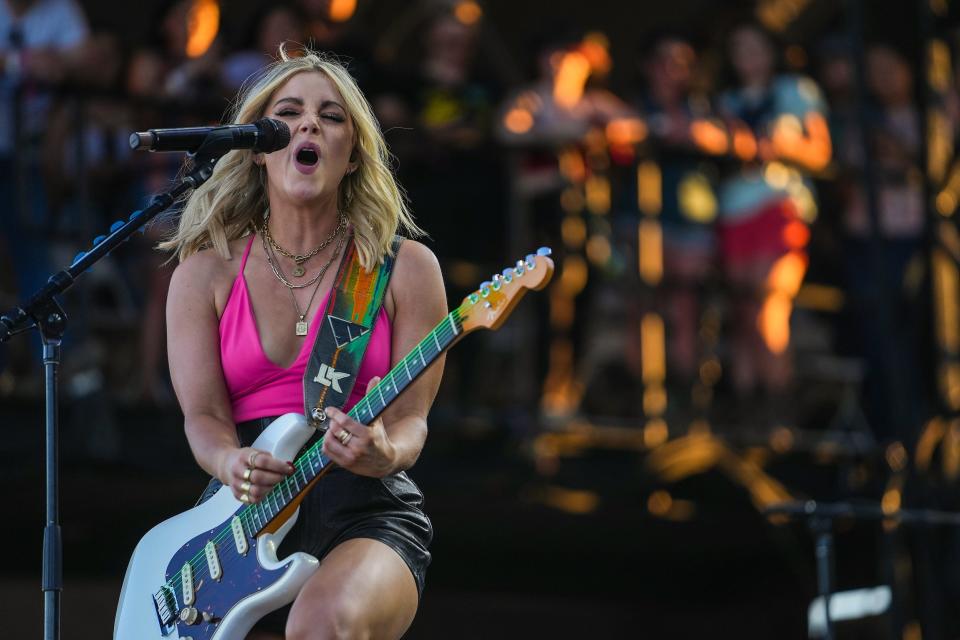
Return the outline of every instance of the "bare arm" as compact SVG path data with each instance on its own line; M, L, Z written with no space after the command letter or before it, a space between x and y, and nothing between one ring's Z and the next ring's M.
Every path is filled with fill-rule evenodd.
M360 475L383 477L412 467L422 450L427 434L427 415L438 390L442 375L444 359L442 354L424 373L397 398L378 420L367 429L336 409L327 409L332 421L330 430L335 437L342 428L354 434L346 447L334 437L324 439L324 452L338 464ZM433 253L420 243L408 240L402 244L388 290L394 311L392 326L392 364L399 362L447 313L445 293L439 265Z
M185 417L185 431L193 455L203 469L233 489L237 499L242 492L240 488L252 449L240 447L233 419L220 361L218 322L213 286L220 258L211 252L201 252L189 258L177 267L171 279L167 305L168 353L172 383ZM288 472L286 464L264 452L256 457L257 471L251 479L250 496L255 502Z

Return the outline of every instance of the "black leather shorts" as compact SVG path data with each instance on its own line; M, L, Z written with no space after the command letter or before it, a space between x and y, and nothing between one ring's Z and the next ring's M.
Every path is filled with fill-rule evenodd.
M342 468L334 468L325 475L305 497L301 504L297 521L280 545L277 556L281 559L296 551L303 551L321 559L338 544L354 538L370 538L382 542L397 552L412 572L418 591L422 595L427 567L432 559L428 548L433 536L432 524L422 510L423 496L414 482L403 472L380 479L356 475ZM275 418L263 418L239 424L237 428L241 446L251 446L255 439ZM289 609L289 605L266 617L255 628L282 631ZM212 478L197 504L213 495L223 484ZM314 444L313 438L306 446Z

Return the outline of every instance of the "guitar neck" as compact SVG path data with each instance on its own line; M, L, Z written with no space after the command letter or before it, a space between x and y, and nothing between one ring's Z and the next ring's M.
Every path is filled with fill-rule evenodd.
M451 347L464 332L460 309L456 308L450 313L373 387L347 414L361 424L369 425L399 396L402 391L421 375L438 356ZM258 534L279 514L310 488L313 482L335 464L322 451L322 438L296 460L294 473L276 485L261 502L246 506L240 515L252 535Z

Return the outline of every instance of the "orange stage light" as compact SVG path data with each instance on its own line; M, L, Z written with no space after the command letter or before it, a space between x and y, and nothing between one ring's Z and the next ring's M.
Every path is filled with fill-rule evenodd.
M789 321L794 299L799 291L807 265L807 257L801 251L791 251L776 261L771 269L766 282L768 294L762 305L757 321L757 327L768 349L775 354L781 354L787 349L790 339L790 330Z
M483 14L482 9L478 3L471 0L465 0L457 3L454 9L454 15L463 25L473 25L479 21Z
M784 243L788 248L792 250L804 248L808 244L810 237L810 232L807 226L798 220L795 220L788 223L783 229L782 236Z
M357 4L356 0L330 0L328 11L328 17L333 22L345 22L351 18L355 12Z
M582 97L585 85L591 71L591 66L587 57L579 51L572 51L561 56L558 65L553 92L554 99L559 106L570 109L575 106Z
M534 123L532 114L527 110L519 108L513 108L506 114L504 124L508 131L515 134L521 134L525 133L531 129Z
M726 153L729 147L727 132L720 126L715 123L708 120L694 120L690 125L690 135L695 145L705 152L711 154L718 155Z
M626 146L638 144L644 140L647 134L647 128L644 122L638 118L618 118L610 120L606 127L606 134L608 141L611 146Z
M735 154L742 160L752 160L757 154L757 142L750 130L744 127L735 127L733 135L733 149Z
M219 29L220 9L217 0L194 0L188 14L188 39L185 52L188 57L195 58L202 56L207 51L214 41Z

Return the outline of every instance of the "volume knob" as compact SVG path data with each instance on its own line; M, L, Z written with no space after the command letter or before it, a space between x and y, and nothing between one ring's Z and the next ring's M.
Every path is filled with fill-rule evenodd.
M196 623L196 622L199 617L199 611L194 607L186 607L180 611L180 617L181 621L188 625L192 625Z

